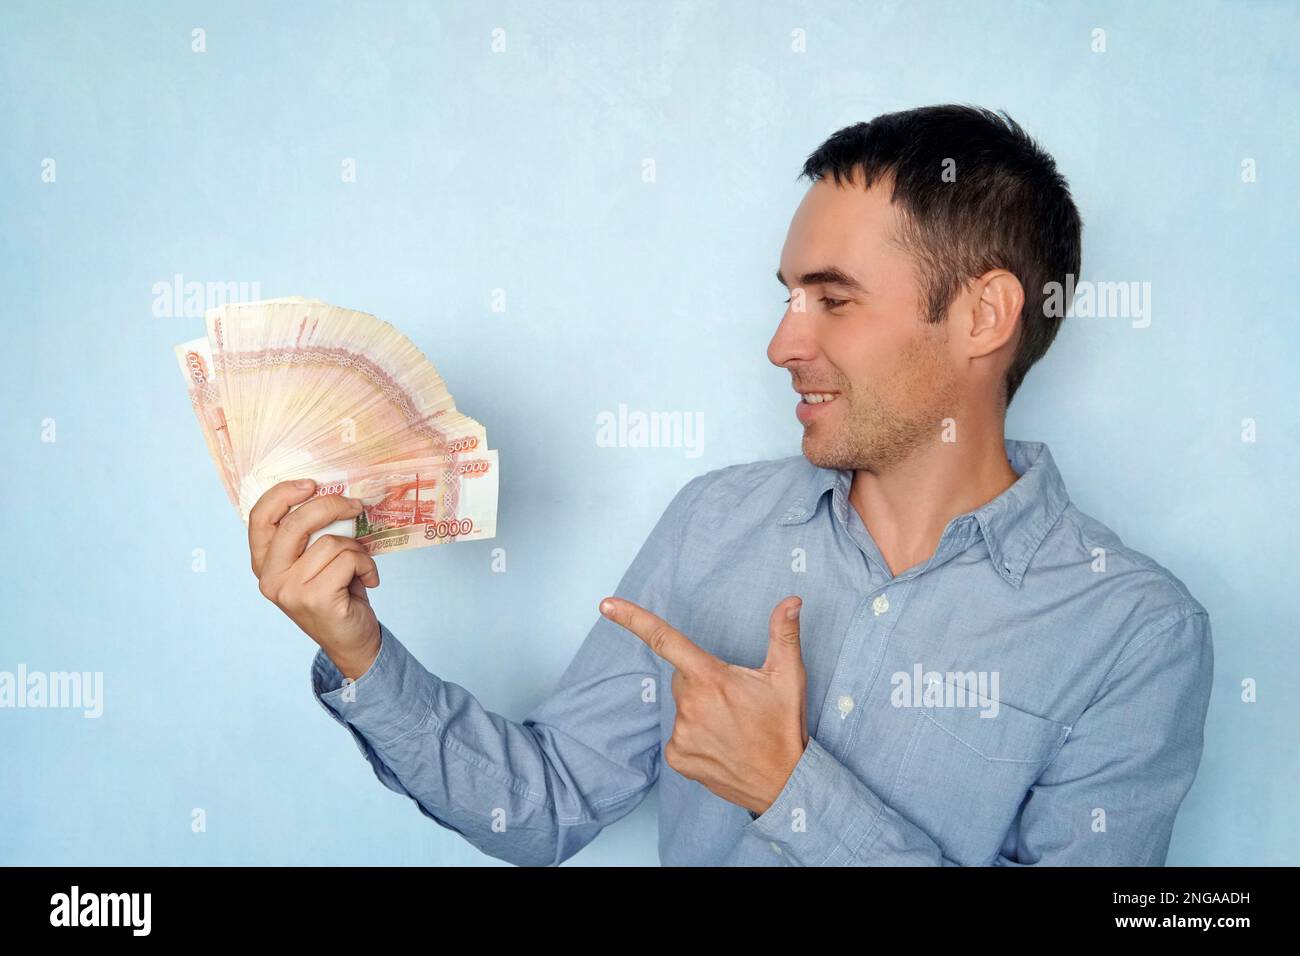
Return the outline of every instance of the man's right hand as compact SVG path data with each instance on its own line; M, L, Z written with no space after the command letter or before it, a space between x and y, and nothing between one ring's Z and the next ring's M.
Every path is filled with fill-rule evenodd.
M280 482L265 493L250 512L249 541L252 569L259 581L261 593L274 603L320 646L344 676L355 680L367 671L377 655L381 641L379 623L369 603L366 588L380 585L376 562L355 539L325 534L306 548L309 535L334 521L360 515L361 503L335 494L310 500L316 488L314 480Z

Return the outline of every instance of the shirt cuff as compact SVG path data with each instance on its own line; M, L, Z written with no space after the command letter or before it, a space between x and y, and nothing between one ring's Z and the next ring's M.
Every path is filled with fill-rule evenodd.
M745 826L749 832L775 844L789 857L805 866L838 866L848 864L877 823L884 808L882 801L812 736L804 752L776 799L768 809Z
M423 724L432 707L436 678L420 665L405 647L381 622L381 643L375 659L365 673L354 681L348 681L323 651L318 649L311 668L311 682L314 695L325 711L351 731L363 753L368 753L361 734L381 747L413 731Z

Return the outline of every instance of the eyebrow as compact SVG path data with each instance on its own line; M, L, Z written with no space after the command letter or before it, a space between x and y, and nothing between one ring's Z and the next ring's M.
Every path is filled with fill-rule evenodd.
M867 291L863 285L847 273L834 266L827 266L820 269L806 273L799 277L798 285L803 286L820 284L825 285L838 285L865 294ZM776 275L777 280L784 286L789 287L783 275L782 271L778 268Z

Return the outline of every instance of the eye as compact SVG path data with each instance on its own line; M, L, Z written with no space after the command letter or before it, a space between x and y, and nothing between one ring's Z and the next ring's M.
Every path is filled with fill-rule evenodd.
M827 297L823 297L819 300L829 309L835 309L847 304L850 300L839 299L835 299ZM784 300L785 305L791 303L791 297Z

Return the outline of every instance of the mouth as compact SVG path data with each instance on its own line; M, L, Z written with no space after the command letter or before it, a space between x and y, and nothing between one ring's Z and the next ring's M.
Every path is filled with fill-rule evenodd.
M839 393L831 392L805 391L800 393L801 397L796 407L796 415L799 420L806 424L825 414L830 406L840 399Z

